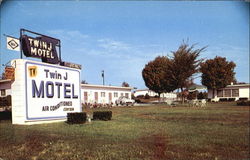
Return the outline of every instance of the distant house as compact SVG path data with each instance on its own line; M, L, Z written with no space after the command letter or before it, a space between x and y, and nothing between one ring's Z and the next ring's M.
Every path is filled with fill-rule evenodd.
M147 89L142 89L140 90L135 90L134 92L134 96L136 97L141 96L145 96L147 94L152 97L157 96L158 96L158 93L155 93L154 91ZM168 93L164 93L160 94L161 99L162 98L171 99L175 99L177 98L177 94L175 92L172 92Z
M0 97L5 97L9 95L11 95L11 80L7 79L5 80L0 80Z
M222 89L215 90L214 95L214 99L213 96L213 91L212 89L208 89L208 98L216 102L220 100L221 99L231 99L237 101L235 100L244 99L250 99L250 94L249 90L250 88L250 84L232 84L227 86L224 88L220 88Z
M85 84L81 84L81 93L82 103L86 103L95 104L93 103L102 104L111 104L111 103L115 104L115 102L119 97L123 97L123 96L129 99L131 99L131 90L134 88L128 87L109 86L99 85Z

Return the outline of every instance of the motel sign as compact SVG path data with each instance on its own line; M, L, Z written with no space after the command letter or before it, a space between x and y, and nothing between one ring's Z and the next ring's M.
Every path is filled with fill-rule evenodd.
M33 36L25 34L20 34L22 53L27 57L39 58L43 62L32 61L34 60L18 59L11 60L11 65L15 68L14 77L15 79L12 84L12 124L30 124L45 123L59 121L65 121L69 112L81 112L80 78L81 66L76 64L61 61L61 56L58 56L56 47L60 46L60 40L37 33L31 31L23 30L33 34Z

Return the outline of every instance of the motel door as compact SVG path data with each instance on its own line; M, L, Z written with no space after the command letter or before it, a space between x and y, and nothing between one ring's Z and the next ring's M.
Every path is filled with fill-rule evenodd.
M98 103L98 92L95 92L95 102Z
M112 93L109 93L109 103L113 102L112 101Z

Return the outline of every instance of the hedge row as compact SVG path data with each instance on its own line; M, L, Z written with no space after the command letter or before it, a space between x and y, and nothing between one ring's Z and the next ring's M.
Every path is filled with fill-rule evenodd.
M67 123L74 124L76 124L85 123L87 119L87 116L85 112L78 112L76 113L67 113Z
M93 112L93 120L103 120L108 121L106 120L111 120L112 116L112 111L95 111L97 112Z
M231 102L237 100L234 98L220 98L220 100L218 101L225 102Z
M0 97L0 106L11 106L11 95L9 95L5 97Z
M87 114L84 112L77 112L75 113L67 113L67 123L72 124L78 124L85 123L87 120ZM112 116L112 111L96 111L98 112L93 112L93 120L103 120L108 121L106 120L111 120Z
M0 112L0 120L8 120L12 118L12 112L10 111L2 111L4 112Z
M237 104L239 106L250 106L250 101L249 100L247 101L238 101Z

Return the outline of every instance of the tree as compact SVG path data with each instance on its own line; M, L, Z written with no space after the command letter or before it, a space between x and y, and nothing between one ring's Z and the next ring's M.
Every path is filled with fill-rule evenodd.
M207 86L208 89L212 89L213 91L213 99L214 97L214 93L216 89L223 88L230 84L230 83L235 81L235 77L234 76L235 74L234 69L236 66L236 65L233 61L229 62L223 57L217 57L217 56L213 59L209 59L202 63L201 64L200 70L202 74L202 84L206 86Z
M124 81L122 84L122 87L129 87L129 84L128 83Z
M167 74L172 72L171 70L170 72L170 67L172 64L171 60L165 56L158 56L152 61L145 65L144 69L142 70L142 74L145 84L149 89L154 91L155 92L159 95L164 92L169 92L174 90L174 87L170 84L172 84L171 81L170 74Z
M206 47L199 49L194 50L194 45L190 46L188 44L184 43L182 44L181 44L177 51L173 52L173 56L174 57L170 58L163 56L158 56L155 60L151 61L146 65L142 72L142 75L145 82L145 85L150 89L154 91L159 94L165 92L170 92L176 89L180 88L182 93L182 102L184 102L184 89L188 87L191 83L190 79L193 75L199 71L199 66L202 61L202 59L198 59L199 56L201 52L205 50Z
M199 92L197 96L197 99L206 99L207 97L207 92Z
M173 62L172 69L171 69L173 73L172 74L172 78L176 89L179 88L181 89L181 92L183 92L184 88L187 88L189 83L189 79L196 73L199 71L199 66L202 61L202 59L198 59L199 56L201 52L205 50L206 47L204 47L200 49L195 49L194 51L194 45L190 46L186 43L183 43L178 49L177 51L173 52ZM184 98L182 95L182 102L184 102Z

